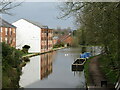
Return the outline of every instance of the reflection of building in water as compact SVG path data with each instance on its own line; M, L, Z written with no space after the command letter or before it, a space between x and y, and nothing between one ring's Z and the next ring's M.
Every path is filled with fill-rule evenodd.
M40 61L41 59L41 63L40 67L41 65L40 70L41 70L40 73L41 80L46 77L48 77L48 74L49 76L52 72L52 68L53 58L54 54L53 56L54 52L49 53L43 54L42 53L41 57Z

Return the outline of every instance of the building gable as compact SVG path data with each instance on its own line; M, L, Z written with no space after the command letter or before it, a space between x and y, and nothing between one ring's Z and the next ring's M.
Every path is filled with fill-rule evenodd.
M48 26L40 24L40 23L29 20L25 19L21 19L13 23L14 25L14 23L22 21L22 20L27 22L31 24L40 28L44 28L44 29L48 28Z

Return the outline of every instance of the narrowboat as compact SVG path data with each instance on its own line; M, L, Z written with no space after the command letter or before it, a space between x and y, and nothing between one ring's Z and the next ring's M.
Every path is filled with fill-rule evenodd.
M83 71L85 62L86 62L86 58L77 58L72 65L72 71Z

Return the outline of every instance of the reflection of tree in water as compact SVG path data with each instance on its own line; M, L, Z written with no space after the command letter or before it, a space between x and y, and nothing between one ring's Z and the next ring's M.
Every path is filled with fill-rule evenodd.
M76 75L78 76L81 77L81 81L79 85L76 86L76 88L85 88L86 84L83 78L86 78L84 77L84 71L76 71L74 72L74 76L76 76ZM84 89L83 90L84 90ZM85 90L86 90L86 89Z
M48 74L49 76L52 72L52 66L53 60L54 52L52 52L50 53L42 54L40 60L41 60L40 71L41 69L40 76L41 80L48 77Z

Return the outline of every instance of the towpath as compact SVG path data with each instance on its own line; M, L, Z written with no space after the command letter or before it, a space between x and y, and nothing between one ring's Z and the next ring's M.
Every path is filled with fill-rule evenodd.
M99 66L100 68L100 65L98 61L98 60L100 57L101 56L97 56L95 57L91 59L90 58L89 68L88 72L89 70L89 83L88 90L96 90L96 88L100 88L98 89L102 90L100 89L105 90L111 90L111 89L107 87L106 78L105 80L104 74L100 71Z
M89 71L91 80L90 81L90 85L95 86L101 86L101 81L105 81L105 79L99 68L98 60L100 56L97 56L95 57L90 60L89 67Z

